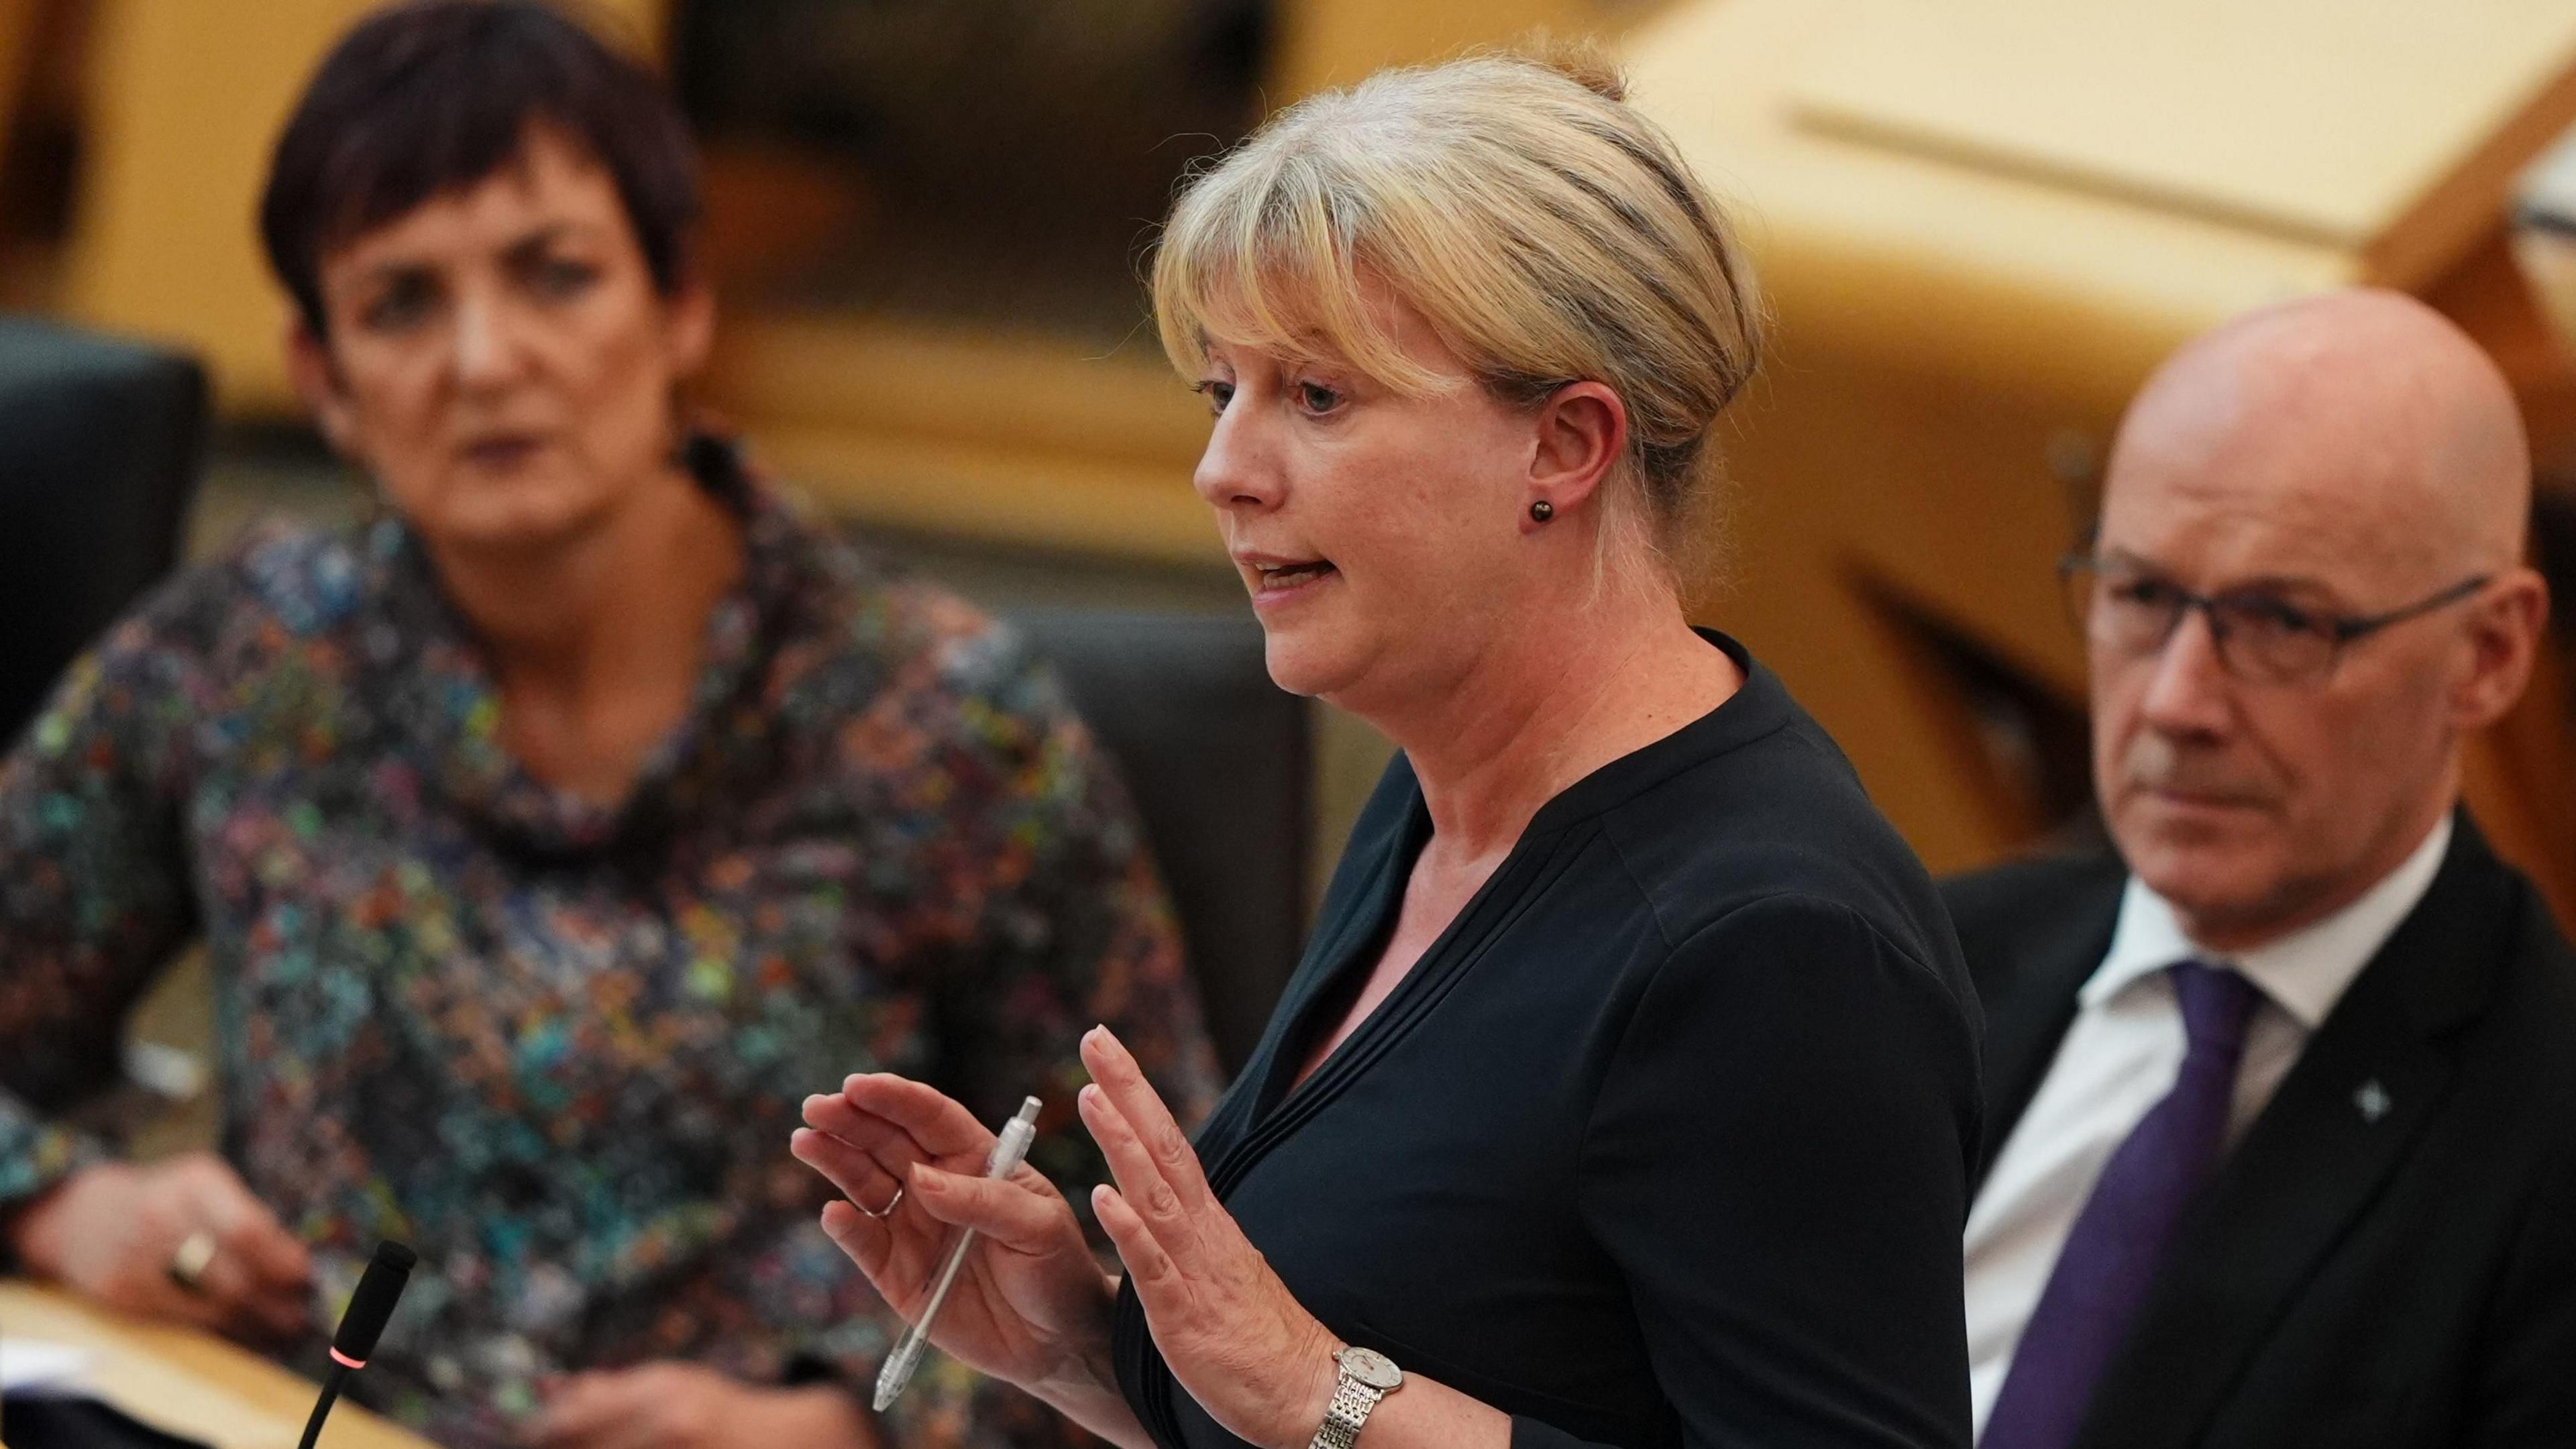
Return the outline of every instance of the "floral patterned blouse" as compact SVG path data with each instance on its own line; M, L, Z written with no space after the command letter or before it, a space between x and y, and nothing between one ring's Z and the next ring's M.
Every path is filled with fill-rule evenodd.
M1167 905L1125 795L1048 674L1002 629L940 590L890 574L747 478L721 443L691 449L699 479L745 518L746 570L710 617L693 709L613 810L546 787L503 747L494 681L409 530L390 515L346 532L268 526L164 588L77 665L0 773L0 1213L112 1149L63 1117L117 1075L119 1021L175 951L202 939L213 971L227 1158L316 1254L316 1321L332 1321L379 1236L410 1242L424 1261L358 1396L451 1444L509 1440L548 1373L681 1356L766 1382L833 1374L864 1385L897 1323L815 1223L828 1188L786 1152L803 1096L865 1069L926 1078L997 1123L1029 1092L1048 1103L1034 1162L1069 1188L1104 1176L1073 1112L1079 1031L1109 1021L1184 1113L1213 1101L1215 1071ZM927 1365L888 1426L902 1447L1043 1443L1063 1433L1035 1403L947 1364Z

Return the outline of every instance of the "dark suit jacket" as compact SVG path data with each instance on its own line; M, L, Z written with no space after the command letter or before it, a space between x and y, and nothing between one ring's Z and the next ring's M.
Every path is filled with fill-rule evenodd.
M2283 1446L2576 1446L2576 958L2528 881L2496 858L2465 814L2428 894L2364 969L2186 1217L2154 1293L2104 1379L2077 1442L2081 1449L2279 1449ZM1987 1013L1985 1173L2035 1093L2074 1017L2076 991L2106 955L2126 874L2114 857L2027 862L1948 882L1944 891Z

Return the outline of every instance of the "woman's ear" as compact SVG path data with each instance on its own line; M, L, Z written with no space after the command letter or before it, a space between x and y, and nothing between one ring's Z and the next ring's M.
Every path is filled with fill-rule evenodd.
M1535 441L1528 484L1530 492L1523 506L1545 501L1555 517L1563 517L1592 499L1626 451L1628 424L1623 404L1614 390L1596 381L1579 381L1559 387L1540 404L1534 417Z
M336 453L355 462L364 463L359 451L355 410L326 345L300 316L288 323L284 349L289 379L303 406Z
M664 321L666 348L675 381L692 379L703 367L711 350L716 318L716 307L712 288L692 274L664 301Z

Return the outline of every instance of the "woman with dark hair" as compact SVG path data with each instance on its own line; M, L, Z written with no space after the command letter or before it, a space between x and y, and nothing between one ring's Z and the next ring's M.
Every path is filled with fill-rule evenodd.
M575 1445L999 1443L1029 1407L935 1375L884 1425L841 1386L871 1373L894 1321L815 1223L827 1191L777 1151L810 1084L861 1063L925 1076L995 1116L1030 1090L1070 1102L1080 1026L1112 1018L1177 1102L1205 1105L1212 1070L1165 903L1121 792L1044 672L962 602L887 572L784 505L674 402L708 348L713 306L690 268L698 202L686 130L650 74L542 5L429 0L367 19L326 59L278 144L260 226L294 308L291 372L327 437L374 479L380 516L351 532L266 528L164 588L80 663L0 773L0 1261L118 1307L284 1346L330 1315L379 1235L415 1244L426 1265L361 1393L446 1441ZM192 938L209 952L225 1112L222 1155L123 1163L72 1114L116 1073L119 1018ZM1037 1148L1053 1172L1097 1178L1098 1159L1060 1117Z

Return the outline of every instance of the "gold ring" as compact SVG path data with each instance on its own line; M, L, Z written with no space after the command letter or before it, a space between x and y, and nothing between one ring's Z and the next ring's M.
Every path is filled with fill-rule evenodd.
M174 1251L166 1269L168 1277L180 1288L192 1294L203 1293L203 1276L217 1254L218 1246L215 1235L200 1228L186 1236Z
M882 1220L889 1216L901 1202L905 1195L905 1186L899 1182L895 1193L882 1209L871 1210L853 1200L852 1205L858 1211L871 1219Z

